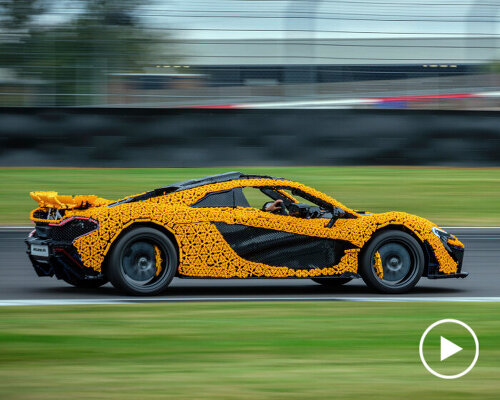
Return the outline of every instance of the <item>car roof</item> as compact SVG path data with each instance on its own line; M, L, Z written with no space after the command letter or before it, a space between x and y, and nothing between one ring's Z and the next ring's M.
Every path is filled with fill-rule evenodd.
M251 179L261 179L282 180L286 180L283 178L274 177L263 175L255 175L245 174L235 171L225 173L212 175L196 179L191 179L155 189L145 193L125 198L111 204L107 207L113 207L121 204L145 200L150 198L177 192L201 186L236 180Z
M169 185L156 190L163 190L169 193L176 191L180 191L189 189L205 185L218 183L236 180L251 179L263 179L282 180L286 180L283 178L281 178L263 175L255 175L245 174L235 171L225 173L212 175L201 178L197 178L179 182L174 184Z

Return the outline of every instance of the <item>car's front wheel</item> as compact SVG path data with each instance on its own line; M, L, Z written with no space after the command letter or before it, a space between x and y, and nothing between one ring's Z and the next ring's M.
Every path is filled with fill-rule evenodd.
M140 227L132 230L122 236L112 250L106 270L107 276L114 287L132 295L155 295L164 291L172 280L176 272L178 262L177 251L171 240L163 233L155 229L147 227Z
M385 231L374 238L362 252L360 262L360 274L367 285L372 288L384 293L395 294L403 293L407 292L415 286L421 277L424 269L424 264L425 260L422 248L415 238L405 232L393 230L395 231Z

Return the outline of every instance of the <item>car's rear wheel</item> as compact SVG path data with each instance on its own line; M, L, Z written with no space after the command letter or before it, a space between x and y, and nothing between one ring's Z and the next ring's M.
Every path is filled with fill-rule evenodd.
M345 284L351 281L353 279L351 278L339 278L327 277L325 278L311 278L312 281L321 285L329 287L337 287Z
M363 279L368 286L381 292L393 294L405 293L414 287L422 276L425 260L422 248L415 238L405 232L399 231L387 231L380 234L373 239L363 251L360 260L360 273Z
M140 227L127 232L118 242L112 250L106 271L109 279L116 288L132 295L155 295L164 291L172 280L177 270L178 259L176 248L168 237L156 229L145 227Z

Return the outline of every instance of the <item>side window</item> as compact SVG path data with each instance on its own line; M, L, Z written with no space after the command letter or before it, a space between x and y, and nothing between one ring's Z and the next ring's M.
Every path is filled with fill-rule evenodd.
M299 218L313 219L314 218L325 218L332 219L332 209L330 205L320 200L308 195L307 193L296 190L292 191L284 188L284 192L293 197L298 202L294 203L288 204L288 215Z
M297 200L297 202L298 202L309 205L310 206L316 206L318 205L305 198L297 194L292 194L291 190L287 189L282 189L283 191Z
M203 207L234 207L238 206L243 207L249 207L248 203L242 192L241 188L236 188L228 190L222 191L217 192L209 193L191 206L196 208Z
M249 187L243 187L243 193L248 202L250 207L261 209L266 203L274 201L272 198L262 192L259 188Z

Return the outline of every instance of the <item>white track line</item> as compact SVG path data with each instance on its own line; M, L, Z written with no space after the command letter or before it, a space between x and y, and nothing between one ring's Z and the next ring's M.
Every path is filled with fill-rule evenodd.
M283 301L287 302L292 301L341 301L364 302L500 302L500 297L393 297L382 296L378 297L346 297L311 296L307 297L190 297L146 298L112 299L44 299L37 300L33 299L19 300L0 300L0 306L32 306L77 305L94 305L129 304L150 304L184 302L242 302Z

